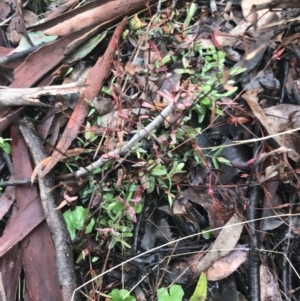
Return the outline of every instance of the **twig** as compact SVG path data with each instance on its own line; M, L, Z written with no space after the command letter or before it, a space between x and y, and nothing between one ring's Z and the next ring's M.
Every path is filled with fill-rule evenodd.
M260 301L260 275L259 271L260 267L260 261L258 248L259 240L258 241L257 222L250 222L250 221L255 220L257 216L257 212L258 204L260 197L260 186L254 186L249 188L249 199L250 203L247 209L247 218L249 221L249 227L250 240L249 244L251 248L249 254L249 273L248 275L250 280L249 295L251 296L251 300L256 301ZM253 149L253 156L254 158L258 155L259 151L259 142L255 142ZM259 168L258 164L251 169L251 180L259 172ZM256 128L255 135L258 131L258 128Z
M54 195L52 194L50 189L53 185L53 178L49 175L42 178L41 175L41 169L38 173L38 180L42 205L47 223L49 227L53 241L56 253L56 263L57 271L62 292L63 301L70 301L72 297L72 293L76 288L74 265L70 237L60 211L55 209L56 207ZM33 157L35 164L37 164L41 161L46 158L46 153L42 146L42 144L32 124L28 120L24 119L19 123L20 130Z
M216 1L214 0L210 0L210 9L213 16L216 11L217 13L217 8Z
M2 277L2 273L0 271L0 296L2 301L7 301L5 290L3 283Z
M0 182L0 187L14 186L27 184L31 183L31 179L11 179L11 180L3 182Z
M112 159L124 155L131 150L134 145L141 140L147 135L151 133L151 131L155 130L166 118L169 115L173 112L174 108L174 103L170 103L150 124L148 124L145 128L141 130L132 137L124 146L120 148L110 152L103 157L103 156L95 162L84 168L80 168L80 169L71 175L77 177L81 177L94 170L95 169L100 167Z

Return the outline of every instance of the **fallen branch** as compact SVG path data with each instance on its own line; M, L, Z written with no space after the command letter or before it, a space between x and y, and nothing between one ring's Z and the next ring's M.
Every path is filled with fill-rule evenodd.
M79 93L85 86L80 79L80 82L72 83L64 85L56 86L51 86L31 88L9 88L0 86L0 107L13 106L24 106L28 105L39 106L49 106L43 103L38 100L41 96L50 95L54 95L54 96L58 94L63 95L73 93Z
M72 293L76 288L76 282L70 237L62 216L61 212L55 209L56 207L54 195L52 194L51 189L54 185L54 181L50 175L41 178L41 169L38 173L38 180L42 205L47 223L49 227L55 248L56 254L56 265L58 277L62 292L63 301L70 301L72 297ZM20 123L20 130L33 157L35 164L37 164L48 156L42 146L42 144L32 124L24 118Z
M113 158L124 155L131 150L134 145L141 140L147 135L149 134L159 126L160 126L165 119L173 112L174 108L174 103L170 103L150 124L148 124L145 128L141 130L132 137L124 146L120 148L110 152L101 157L100 159L95 162L84 168L80 168L77 172L72 173L72 176L81 177L92 171L97 168L102 166Z

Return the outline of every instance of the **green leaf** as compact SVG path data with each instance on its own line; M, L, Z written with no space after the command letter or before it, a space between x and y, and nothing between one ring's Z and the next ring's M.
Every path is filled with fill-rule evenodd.
M34 32L28 32L28 36L29 36L33 44L36 46L42 43L49 43L57 39L59 37L57 36L49 36L45 35L43 31L38 31ZM14 51L15 52L20 52L29 49L31 46L28 42L25 36L23 36L20 41L20 42L18 46Z
M68 209L63 215L65 221L70 234L72 240L75 239L76 235L76 230L80 230L83 227L86 215L86 209L81 206L76 206L74 210Z
M164 65L171 61L171 57L169 54L165 56L162 60L163 65Z
M106 36L107 32L105 31L104 31L91 38L73 51L63 62L66 63L72 63L77 61L88 55Z
M220 94L218 93L217 93L214 95L218 98L225 97L227 97L231 95L237 91L238 87L231 87L233 88L228 91Z
M205 105L210 105L211 104L211 100L207 97L204 97L201 101L202 104Z
M211 238L212 231L211 233L210 228L211 227L206 227L204 230L203 234L202 232L203 238L207 240Z
M227 159L223 157L217 157L217 159L220 163L230 166L232 166L231 162Z
M124 289L114 289L108 294L111 298L112 296L111 301L134 301L136 300L135 297L131 296L128 290Z
M93 217L90 222L87 226L85 232L85 234L88 234L92 232L94 228L95 224L95 220Z
M244 67L245 68L238 66L234 66L236 67L232 67L229 72L230 75L235 76L233 75L237 75L241 73L242 73L248 69Z
M11 147L9 143L5 142L0 146L3 150L4 151L8 154L11 154Z
M151 175L156 176L162 176L167 174L167 171L165 167L161 165L156 166L151 172Z
M175 69L174 72L178 74L185 74L185 73L189 74L193 74L196 72L194 70L184 69Z
M155 178L152 176L151 175L148 179L147 183L146 181L147 193L152 193L154 191L155 187Z
M166 288L163 287L157 290L157 293L158 301L182 301L183 295L184 297L184 292L181 286L179 285L174 284L169 288L169 292Z
M202 92L206 94L210 93L212 90L212 86L210 85L203 85L202 88Z
M192 296L189 300L190 301L202 301L206 300L207 294L207 278L205 274L205 273L202 272L198 280L197 285L194 292Z
M215 168L218 169L219 169L219 165L215 157L212 157L212 161Z

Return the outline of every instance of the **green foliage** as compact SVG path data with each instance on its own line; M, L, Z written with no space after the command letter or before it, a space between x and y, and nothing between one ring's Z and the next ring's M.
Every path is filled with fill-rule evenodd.
M7 139L0 137L0 148L5 152L8 154L12 153L11 152L11 146L8 141L10 141L13 139L8 139L7 137Z
M203 49L201 43L196 43L193 48L182 56L183 69L176 69L176 72L182 74L189 74L189 78L199 89L195 92L198 97L198 102L194 104L192 110L198 114L198 123L202 122L208 110L214 109L216 114L223 115L223 113L216 104L217 101L223 97L228 97L237 91L237 87L234 87L234 81L228 79L224 79L225 61L225 53L221 50L217 50L213 45L207 49ZM199 56L202 59L201 68L197 69L191 68L187 59L191 57ZM229 75L233 76L245 71L245 69L240 67L234 67L229 70Z
M186 18L184 22L183 28L185 29L189 26L192 19L197 10L197 5L195 3L191 3L191 5L187 7L187 14Z
M179 285L174 284L168 289L163 287L157 290L157 295L158 301L182 301L183 295L184 297L184 292L181 286Z
M114 289L108 294L111 298L111 301L134 301L136 300L135 297L131 296L128 290L124 289Z
M65 212L64 212L63 216L65 221L72 240L74 240L76 236L76 230L80 230L83 228L84 224L87 214L87 209L86 209L81 206L75 206L77 207L73 210L70 209ZM91 233L94 227L95 223L95 219L93 218L92 218L86 228L85 233L86 234L87 234Z
M207 240L211 238L212 231L211 233L210 227L206 227L205 229L204 227L204 230L202 234L203 238Z
M221 152L222 154L223 148L219 148L217 149L216 149L212 156L212 161L214 165L215 168L219 169L219 163L224 164L230 166L232 166L230 161L229 160L225 158L220 156Z
M201 274L198 280L197 285L194 292L192 296L189 300L190 301L205 301L207 296L207 278L205 274L206 273L201 273Z

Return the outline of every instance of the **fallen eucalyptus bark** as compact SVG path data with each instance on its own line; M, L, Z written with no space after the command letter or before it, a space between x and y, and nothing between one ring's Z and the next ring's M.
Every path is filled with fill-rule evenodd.
M31 88L9 88L0 86L0 108L8 106L25 106L29 105L36 106L44 106L48 107L48 105L39 101L40 96L55 95L59 94L64 95L72 93L79 93L84 86L81 80L79 82L62 85L56 86L51 86Z
M76 288L76 281L71 243L69 234L60 211L55 209L56 208L55 199L51 189L54 185L53 178L49 175L42 178L40 175L42 171L38 171L38 179L41 201L47 223L49 227L54 244L56 253L56 265L58 277L62 292L63 301L70 301L72 297L73 292ZM24 119L20 123L19 128L33 157L35 164L37 164L47 157L40 140L32 124L28 120ZM78 296L75 300L79 300Z

